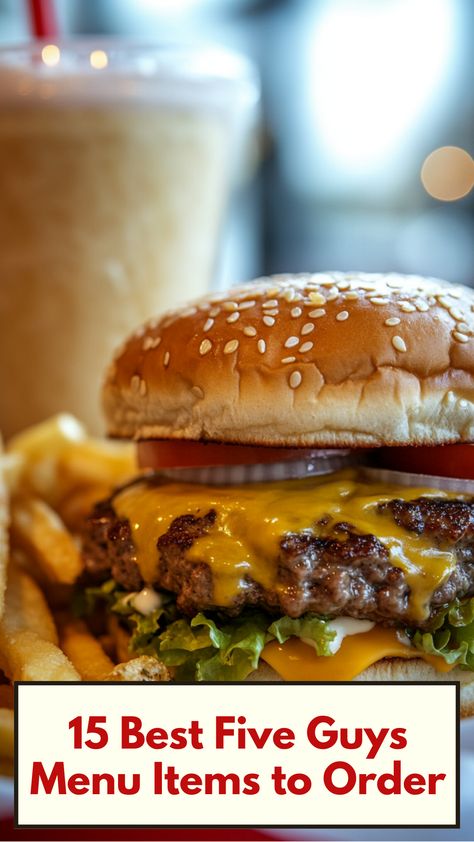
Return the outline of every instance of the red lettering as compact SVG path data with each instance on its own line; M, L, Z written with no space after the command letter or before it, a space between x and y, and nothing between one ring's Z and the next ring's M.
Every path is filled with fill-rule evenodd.
M123 749L133 749L143 747L145 739L141 731L142 725L142 721L139 717L131 716L122 716L122 727L121 744Z
M79 795L86 794L89 789L89 779L87 775L81 773L77 773L70 776L68 780L68 788L72 795Z
M202 788L202 778L197 774L189 773L184 775L181 779L181 789L184 794L190 795L199 794Z
M374 759L376 756L386 737L389 732L389 728L381 728L377 735L371 728L365 728L365 732L371 744L371 747L367 755L367 759Z
M42 762L38 761L33 761L32 774L30 793L34 795L38 794L40 783L46 795L51 793L56 785L58 789L58 794L66 794L66 785L64 767L64 762L55 762L52 769L49 778L44 769Z
M438 781L443 781L446 779L446 775L443 773L438 774L430 773L429 776L429 788L428 790L429 794L437 794L436 790L436 786Z
M329 765L325 770L323 778L324 784L326 788L330 793L338 795L343 795L352 791L356 783L357 777L355 770L349 763L342 761L336 761ZM343 771L347 776L346 783L340 786L336 785L333 780L333 776L339 771Z
M406 728L396 728L391 731L392 742L390 743L390 747L396 749L404 749L407 745L407 740L405 736L406 732Z
M423 775L414 773L407 776L404 782L404 787L407 792L412 795L417 795L423 793L425 789L426 781Z
M323 742L317 734L316 730L320 724L334 725L335 721L333 718L325 716L317 716L310 721L307 730L307 738L311 745L316 748L328 748L334 746L337 741L337 731L323 731L322 734L326 738Z
M146 736L146 741L148 745L152 748L161 749L167 747L167 742L168 736L167 731L161 728L157 727L150 730Z

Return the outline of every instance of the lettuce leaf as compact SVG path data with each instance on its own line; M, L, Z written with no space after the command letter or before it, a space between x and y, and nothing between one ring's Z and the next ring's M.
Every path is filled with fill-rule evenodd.
M195 679L199 681L242 680L251 672L257 668L261 652L266 643L271 637L267 631L268 619L262 612L251 612L230 621L226 620L221 624L201 613L197 614L190 622L181 619L171 624L158 638L156 646L157 655L166 665L176 667L175 674L177 680Z
M474 597L465 601L457 601L437 615L427 631L416 630L408 632L412 643L418 650L434 655L442 656L448 664L455 665L467 670L474 670Z
M304 640L308 640L313 641L317 655L328 656L332 655L330 645L336 636L336 631L330 628L327 621L320 616L312 613L307 613L300 618L294 619L287 616L282 617L271 624L268 631L282 644L292 636L298 637Z

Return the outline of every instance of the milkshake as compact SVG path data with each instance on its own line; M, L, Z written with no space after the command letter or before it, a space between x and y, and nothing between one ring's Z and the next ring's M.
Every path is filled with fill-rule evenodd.
M236 61L231 73L222 56L138 47L93 50L89 44L64 47L52 67L43 48L0 51L0 383L0 425L5 437L60 410L75 412L96 433L102 428L98 395L105 364L121 337L146 318L206 290L211 281L221 220L229 188L230 153L236 130L236 114L255 99L256 89L248 68ZM91 61L99 52L106 63L98 70Z

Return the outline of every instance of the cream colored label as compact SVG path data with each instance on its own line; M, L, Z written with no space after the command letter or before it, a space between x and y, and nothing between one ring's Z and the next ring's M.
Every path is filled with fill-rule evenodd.
M301 685L144 685L84 684L44 685L24 684L19 686L18 792L18 825L156 825L297 826L454 825L456 821L456 690L454 684L424 685L395 684ZM86 747L88 738L96 747Z

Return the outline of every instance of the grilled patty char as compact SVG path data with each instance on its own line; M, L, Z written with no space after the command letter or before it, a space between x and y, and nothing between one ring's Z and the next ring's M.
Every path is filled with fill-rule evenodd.
M328 616L347 616L391 624L410 625L409 588L404 571L390 563L387 548L374 535L353 533L349 524L334 524L328 536L323 537L306 533L288 533L282 536L279 549L276 586L267 590L250 577L230 606L223 608L213 602L212 570L206 563L187 560L186 553L196 539L212 530L218 514L213 508L201 518L188 514L175 518L168 531L157 540L158 567L155 585L175 593L179 609L185 614L192 615L201 610L218 610L236 616L246 607L260 607L271 613L298 617L308 611ZM453 600L474 594L474 503L436 498L420 498L410 502L395 500L379 505L380 512L391 515L398 526L433 539L433 546L454 550L457 560L457 566L448 579L431 596L430 617L440 608ZM101 582L111 576L127 590L139 590L144 584L138 567L129 522L117 518L112 499L97 504L87 521L83 538L84 570L82 584Z

